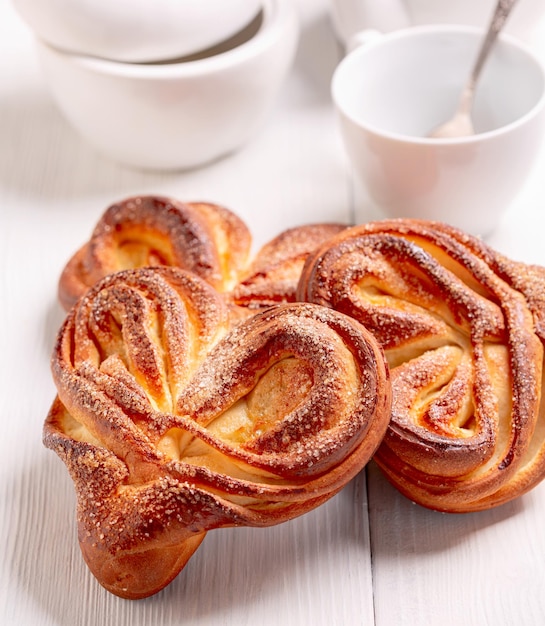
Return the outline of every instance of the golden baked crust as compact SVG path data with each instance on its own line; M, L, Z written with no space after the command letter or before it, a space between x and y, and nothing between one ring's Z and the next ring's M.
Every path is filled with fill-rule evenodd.
M249 259L251 236L245 224L234 214L226 208L213 204L201 202L184 203L172 198L151 195L131 197L110 206L97 223L89 241L78 250L65 267L59 280L59 299L67 311L93 285L103 277L122 270L148 266L175 266L195 273L219 290L225 291L237 283L239 272L246 268Z
M170 267L125 270L100 280L72 309L59 333L52 360L52 370L58 393L44 426L44 443L62 458L69 470L76 488L79 539L84 558L100 583L113 593L128 598L146 597L160 590L177 575L210 529L228 526L271 526L305 513L334 495L363 467L379 445L388 424L391 400L388 368L378 343L358 322L333 310L305 303L285 304L267 308L238 324L224 298L196 275Z
M384 348L391 370L393 395L392 421L375 459L388 478L404 495L425 506L443 511L462 512L484 509L507 502L535 486L545 476L545 415L542 401L543 333L545 270L509 260L477 239L443 224L406 219L377 222L348 229L322 246L306 261L297 295L300 299L325 305L358 319L374 334Z
M301 272L308 255L324 242L345 229L345 226L337 224L308 224L289 229L281 233L263 246L258 252L247 271L242 275L238 284L234 287L232 295L234 302L238 305L254 309L283 302L296 302L296 291Z
M227 208L204 202L183 203L173 198L151 195L131 197L110 206L98 221L88 242L81 247L68 262L61 275L58 288L59 300L68 311L88 289L105 276L122 270L153 266L172 266L193 272L241 306L254 309L276 303L294 301L299 275L307 255L325 240L346 227L335 224L315 224L289 229L263 246L252 262L250 258L251 236L244 222Z

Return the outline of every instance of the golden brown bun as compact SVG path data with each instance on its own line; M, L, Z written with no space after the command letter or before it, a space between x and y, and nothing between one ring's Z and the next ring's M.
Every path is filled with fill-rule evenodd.
M263 246L258 252L246 273L242 275L238 285L233 289L233 301L240 306L245 306L253 309L283 302L295 302L299 278L306 259L318 246L347 227L337 224L309 224L285 230Z
M58 393L45 424L44 442L66 462L76 488L79 540L86 561L98 580L111 592L127 598L141 598L159 591L178 574L209 530L227 526L270 526L303 514L331 497L362 469L377 448L387 428L391 401L388 369L380 346L356 320L326 308L300 303L279 305L263 310L237 325L224 298L195 274L165 267L123 271L100 280L72 309L60 331L52 359L52 370Z
M306 256L325 240L345 227L340 225L326 224L306 225L290 229L271 240L258 253L250 265L251 235L243 221L229 210L218 205L201 202L184 203L172 198L151 195L131 197L110 206L98 221L88 242L79 249L69 261L61 274L58 291L61 304L68 311L88 289L105 276L122 270L153 266L173 266L196 273L220 292L225 292L240 306L254 309L276 303L294 301L297 284Z
M393 393L392 420L386 436L374 459L399 490L421 505L444 511L461 512L485 509L509 501L535 486L545 476L545 417L542 400L542 384L545 299L545 270L508 260L479 240L443 224L405 219L377 222L348 229L322 246L308 260L303 271L298 294L299 299L325 305L358 319L374 334L384 348L391 370Z
M135 196L114 204L107 209L95 227L89 241L77 251L63 270L59 283L59 299L67 311L92 286L105 276L122 270L148 266L175 266L195 273L220 291L226 290L236 283L239 273L247 266L251 243L251 236L246 226L239 218L226 208L210 203L183 203L175 199L158 196Z

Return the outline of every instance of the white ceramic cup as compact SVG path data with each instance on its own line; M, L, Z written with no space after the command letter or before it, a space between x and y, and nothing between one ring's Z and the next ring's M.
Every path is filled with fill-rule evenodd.
M453 24L477 26L484 29L495 7L497 0L330 0L331 16L336 33L342 42L350 46L350 39L361 30L375 29L385 33L401 28L429 24ZM505 27L505 31L527 42L531 39L541 19L545 20L545 0L519 0L512 12Z
M294 57L298 40L298 16L291 0L262 0L262 20L247 36L228 49L179 62L150 64L130 64L64 52L38 40L37 46L47 82L59 107L73 127L101 152L122 163L140 168L151 169L179 170L197 167L224 156L244 145L261 126L273 105Z
M544 125L545 95L545 73L541 63L516 40L506 35L501 36L481 75L474 105L474 119L477 135L454 139L431 139L425 135L452 115L481 41L481 31L470 27L426 26L404 29L385 35L378 35L346 56L337 68L332 80L332 95L338 114L342 137L355 172L359 176L373 203L388 217L406 217L441 220L480 236L490 233L523 185L540 149Z

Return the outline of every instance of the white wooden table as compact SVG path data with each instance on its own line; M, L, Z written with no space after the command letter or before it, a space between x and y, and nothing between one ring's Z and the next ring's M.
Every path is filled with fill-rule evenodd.
M326 0L297 0L302 26L300 49L275 110L260 133L239 153L193 173L161 174L137 172L104 159L75 134L56 110L45 85L34 53L31 36L6 0L0 2L0 626L95 626L246 625L474 625L525 626L545 624L545 483L520 499L492 511L466 515L441 515L413 505L390 487L372 464L335 498L311 514L274 528L213 530L182 573L166 590L147 600L131 602L110 595L97 584L82 561L76 539L73 485L61 461L41 444L42 424L55 390L49 374L49 355L63 313L55 298L58 274L71 253L86 239L95 223L109 203L135 193L167 193L183 200L210 200L229 206L249 224L257 246L288 226L311 221L352 221L355 215L369 219L377 216L351 178L337 130L329 94L329 83L339 52L329 21ZM538 165L490 243L515 258L545 264L545 149Z

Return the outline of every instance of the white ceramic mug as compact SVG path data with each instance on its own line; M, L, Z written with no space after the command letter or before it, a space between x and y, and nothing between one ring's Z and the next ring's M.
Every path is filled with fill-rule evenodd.
M332 81L332 95L339 117L341 133L355 172L361 179L372 201L387 217L409 217L441 220L478 235L490 233L523 185L539 151L545 122L545 72L540 61L515 39L506 35L501 36L481 75L474 106L474 120L477 132L474 136L456 139L431 139L426 136L432 129L451 116L481 40L481 30L462 26L425 26L406 29L375 37L346 56L337 68Z
M449 24L470 25L484 28L490 19L497 0L330 0L331 13L333 22L337 35L345 44L349 44L352 37L361 30L374 29L385 32L417 25L434 24ZM540 21L545 19L545 0L519 0L507 22L505 31L527 42L530 41Z

